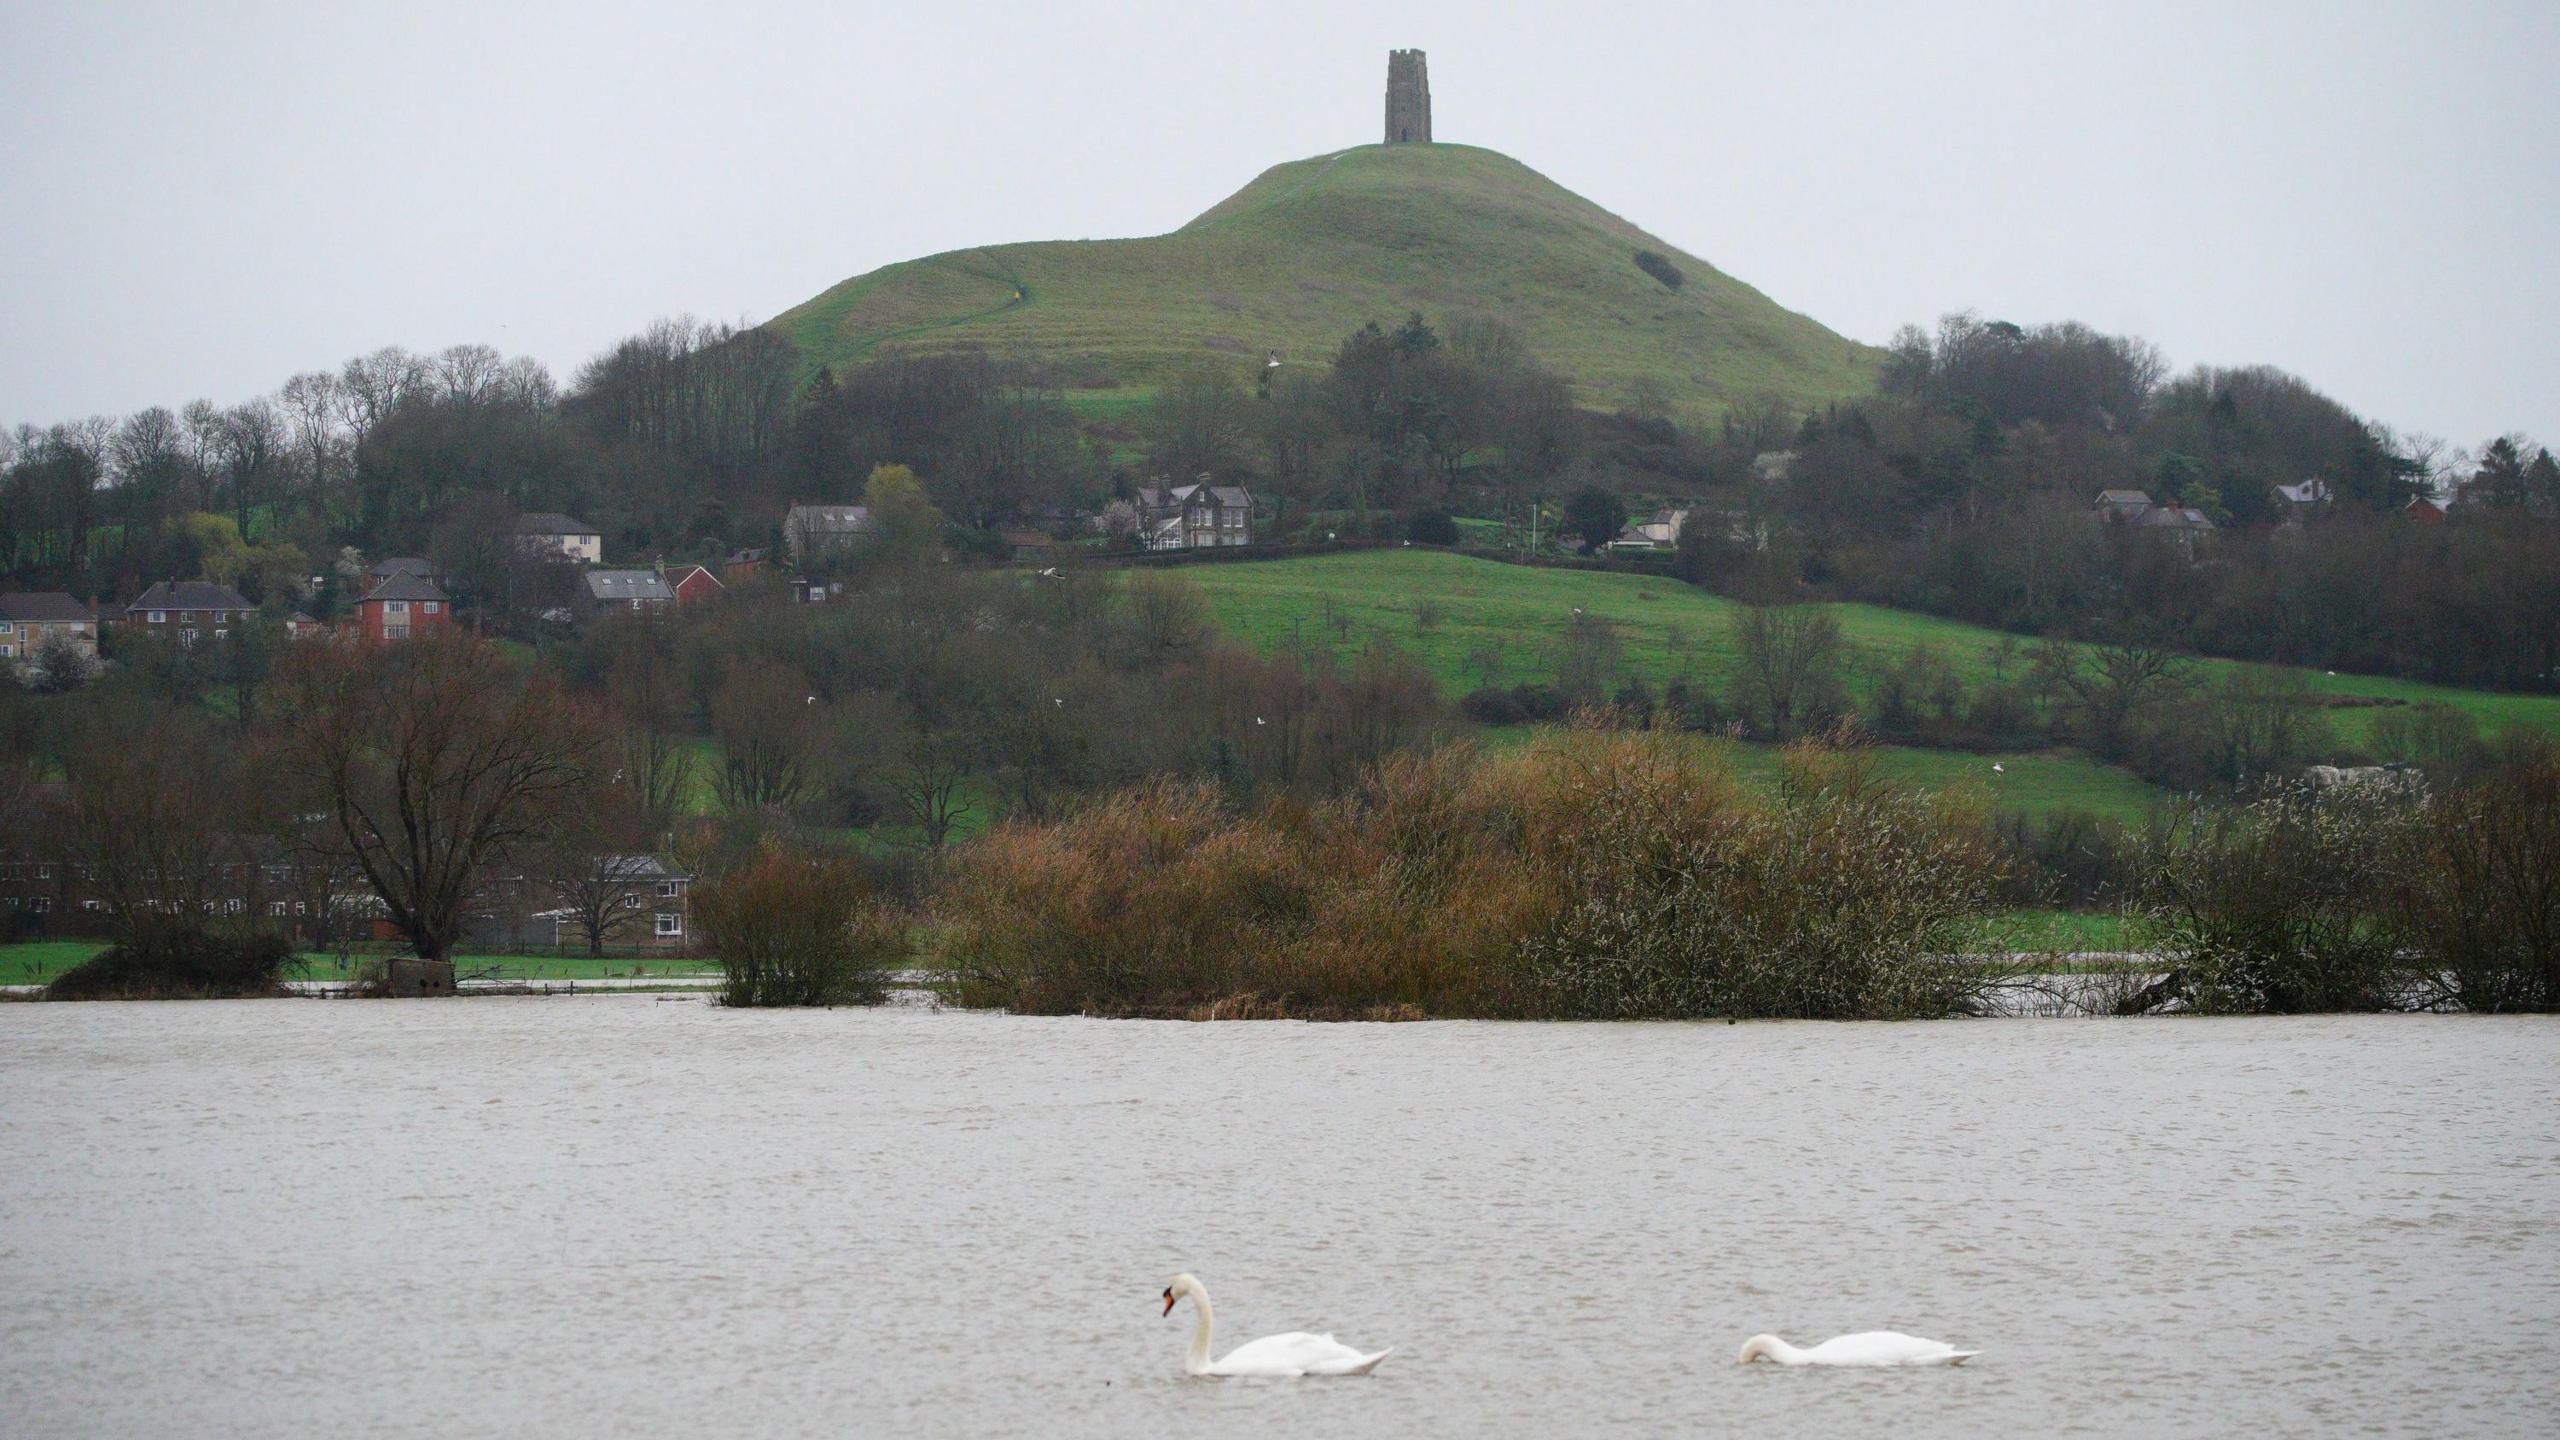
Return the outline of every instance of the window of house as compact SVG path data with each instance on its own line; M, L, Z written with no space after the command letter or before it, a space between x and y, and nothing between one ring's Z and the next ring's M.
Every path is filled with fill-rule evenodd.
M269 901L267 909L267 915L280 917L289 914L287 902L281 900Z
M641 908L643 898L635 894L622 897L622 904L624 908L634 909Z
M49 913L52 907L52 899L48 896L35 896L30 899L29 908L35 913Z
M223 907L224 913L239 914L245 910L245 903L241 899L233 898L225 901Z
M193 647L197 640L198 632L192 629L186 629L178 631L182 647Z
M385 638L391 640L402 640L408 638L410 627L405 624L386 624L384 628Z
M441 607L441 602L421 602L423 614L434 615L440 613Z
M384 602L385 615L406 617L409 611L409 602L393 600Z
M14 645L0 642L0 658L14 658L15 650Z
M92 898L83 900L80 907L85 911L94 912L102 910L103 906L100 900Z
M51 879L53 874L53 864L39 862L35 868L36 878L40 880Z
M148 623L155 624L162 624L166 622L167 615L166 611L153 610L148 613Z
M13 624L4 620L0 620L0 636L9 635L13 633Z
M683 933L681 915L670 912L658 912L655 916L655 935L662 937L679 936Z
M660 898L674 898L678 892L677 882L670 880L657 882L656 895Z
M227 637L228 632L227 629L217 628L214 632L215 638L219 640Z

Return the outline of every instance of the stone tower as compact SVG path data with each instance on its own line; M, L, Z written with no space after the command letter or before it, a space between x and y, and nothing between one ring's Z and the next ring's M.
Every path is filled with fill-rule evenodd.
M1384 144L1427 143L1432 141L1431 114L1425 55L1421 50L1391 50L1385 104Z

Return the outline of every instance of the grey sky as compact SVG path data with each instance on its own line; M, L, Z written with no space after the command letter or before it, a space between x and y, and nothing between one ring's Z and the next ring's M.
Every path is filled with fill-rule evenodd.
M2071 318L2152 338L2176 365L2276 363L2384 422L2470 445L2514 427L2560 442L2560 4L1702 5L1287 4L1283 5L440 4L436 5L0 3L0 422L45 421L206 396L228 404L364 349L482 341L539 357L560 373L661 313L759 319L872 266L973 243L1156 233L1176 226L1274 163L1376 139L1387 48L1429 51L1438 138L1498 148L1846 334L1871 341L1955 307L2024 322Z

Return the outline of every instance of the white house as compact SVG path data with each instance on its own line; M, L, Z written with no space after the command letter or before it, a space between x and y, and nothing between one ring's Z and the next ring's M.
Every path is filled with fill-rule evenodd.
M537 512L521 515L517 527L519 542L529 548L548 550L582 564L600 564L602 557L600 532L594 527L572 517L554 512Z

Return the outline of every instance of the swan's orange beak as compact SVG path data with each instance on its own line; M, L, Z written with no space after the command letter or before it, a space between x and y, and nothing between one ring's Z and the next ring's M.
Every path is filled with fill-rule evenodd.
M1176 1297L1169 1287L1162 1293L1163 1306L1162 1315L1168 1315L1176 1302Z

